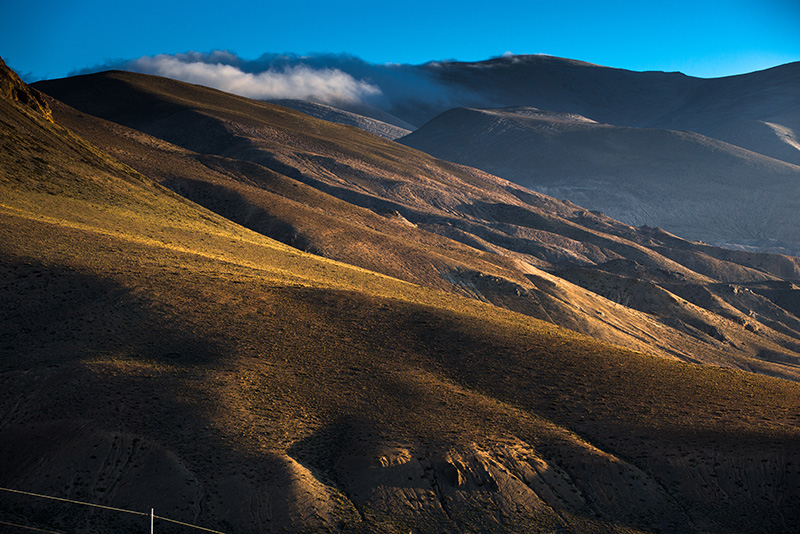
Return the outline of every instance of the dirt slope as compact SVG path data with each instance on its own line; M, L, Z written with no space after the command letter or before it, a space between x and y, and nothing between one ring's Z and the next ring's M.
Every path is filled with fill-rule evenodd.
M745 246L799 255L800 235L795 224L800 198L794 193L800 180L800 167L770 158L697 134L668 130L621 127L597 123L581 116L555 113L524 107L492 110L454 109L443 114L400 141L404 144L447 160L479 168L544 193L570 200L589 209L600 210L612 217L632 225L658 226L686 238L730 246Z
M481 300L637 350L673 358L728 366L796 378L798 318L762 295L729 290L730 284L778 283L800 277L797 258L730 252L687 242L651 228L635 228L471 169L455 166L355 129L319 121L287 109L165 79L127 73L110 73L50 82L39 86L83 110L79 112L54 102L60 120L126 163L182 195L238 223L302 249L402 279ZM593 276L560 276L576 267L644 283L596 285ZM95 113L118 123L100 120L86 113Z
M279 105L300 111L313 117L336 123L355 126L373 134L392 140L402 137L411 133L410 125L399 126L367 116L336 108L331 106L308 101L287 99L272 100L272 102Z
M41 115L2 98L0 112L5 142L0 177L0 267L3 273L0 360L0 485L140 510L154 506L161 515L228 532L579 532L793 532L800 526L798 483L798 384L744 372L680 363L622 349L496 306L426 288L301 251L247 229L172 192ZM73 532L140 532L139 519L3 495L0 510L4 521ZM765 267L786 268L779 257L761 257ZM606 269L633 270L642 264L619 262ZM707 268L724 260L705 254ZM651 231L650 239L674 240ZM158 145L165 155L175 146Z

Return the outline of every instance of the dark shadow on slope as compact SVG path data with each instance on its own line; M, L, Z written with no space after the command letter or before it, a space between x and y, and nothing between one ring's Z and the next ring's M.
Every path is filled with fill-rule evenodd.
M63 79L38 82L35 86L40 90L82 112L136 129L141 129L151 122L153 117L168 117L186 110L186 106L146 92L138 90L128 82L117 77L125 74L112 71L107 73L95 74Z
M751 286L752 291L768 299L776 305L797 317L800 318L800 289L794 283L781 281L780 282L768 283Z
M516 340L497 338L489 324L481 325L420 306L408 306L382 311L368 301L350 310L327 308L338 299L321 295L315 301L322 321L360 324L364 317L381 316L382 335L365 340L368 352L376 357L392 354L395 343L401 343L405 361L449 379L467 389L481 393L541 415L578 433L594 444L650 474L697 521L713 516L705 529L729 532L769 531L790 532L800 524L800 517L794 504L800 500L794 480L800 473L795 467L798 462L797 416L786 413L788 427L769 423L764 418L781 413L781 397L779 393L759 393L765 380L742 373L679 364L608 348L576 339L565 344L547 336ZM717 494L727 491L728 483L716 485L715 478L725 478L738 489L724 501ZM666 457L674 457L668 468L656 467ZM792 390L792 384L775 381L770 384ZM680 492L670 486L675 478L683 486ZM509 422L504 427L508 432L515 426ZM739 469L745 464L747 474Z
M0 359L0 486L147 513L155 507L155 514L233 534L252 534L289 528L295 531L326 529L329 525L315 520L315 502L294 502L306 493L293 465L277 453L246 454L237 440L243 437L226 430L226 398L213 395L215 385L225 382L235 369L236 333L212 334L198 326L198 317L182 315L183 287L168 287L173 293L163 297L164 280L149 286L124 287L91 274L17 258L0 264ZM48 530L93 533L107 532L136 533L147 531L148 517L2 494L0 498L0 520ZM156 531L171 534L187 533L186 528L156 521ZM215 315L211 324L220 327L225 319Z
M178 365L182 363L207 364L216 361L223 352L222 348L200 334L189 334L182 321L169 307L149 299L144 291L135 291L106 279L67 268L44 265L34 260L15 259L0 262L1 298L4 304L0 309L0 359L3 369L9 370L75 362L98 357L128 357L167 362Z
M209 374L191 366L176 369L131 368L109 369L62 364L55 368L0 373L0 409L15 416L0 427L0 486L146 513L153 507L157 515L232 534L251 534L287 530L292 532L323 531L341 521L358 524L354 513L346 509L323 522L317 515L331 507L330 501L319 502L320 495L307 496L316 487L284 456L272 451L246 452L242 436L224 427L225 417L217 412L227 399L208 395L207 381L224 380L224 373ZM68 532L139 534L147 531L150 517L5 494L0 495L0 519L38 528ZM184 534L192 529L156 520L156 533Z
M254 145L252 151L245 154L237 153L237 159L252 153L252 157L245 157L243 161L248 161L259 165L305 184L341 200L357 206L375 211L396 211L410 221L415 223L429 219L430 215L397 202L383 199L377 196L359 192L340 186L331 185L281 161L272 154Z
M504 410L518 405L581 433L590 429L584 419L597 417L598 404L623 419L643 406L628 396L606 406L596 398L615 389L626 377L616 377L604 384L593 384L585 375L584 347L555 348L540 338L539 344L495 338L490 325L465 324L463 318L417 306L404 305L386 309L379 302L344 292L314 292L302 298L321 324L337 324L351 335L358 350L345 356L357 369L346 384L355 390L354 413L366 408L362 418L342 417L329 423L291 448L289 454L326 476L362 508L380 501L372 492L361 496L358 473L375 478L400 493L425 485L411 474L410 465L429 456L443 455L452 448L460 449L474 440L480 443L509 435L535 440L546 452L545 457L570 472L575 483L588 496L600 486L592 477L608 482L619 479L633 482L615 474L622 469L632 477L640 476L635 469L573 450L566 458L562 446L527 428L527 423L510 421ZM661 524L679 525L673 500L656 488L643 504L623 499L616 502L612 512L602 506L603 496L594 501L590 511L567 507L564 511L591 521L624 524L646 529ZM468 531L471 506L480 501L484 506L496 502L491 492L492 483L434 491L453 496L446 508L451 519L463 527L452 532ZM406 467L374 466L376 451L387 442L410 443L413 451ZM461 388L508 402L507 408L489 403L482 407L472 405L455 391ZM646 425L637 424L634 416L624 434L635 443L652 435ZM505 517L486 508L478 523L485 532L504 530L490 518ZM440 381L422 390L427 375L412 371L418 367L457 386L454 390L442 389ZM591 442L605 450L609 437L600 433ZM610 495L626 496L628 487L602 489ZM522 345L539 354L539 362L519 352ZM370 395L376 391L393 393L379 398ZM398 472L412 476L392 479ZM681 527L669 531L692 531ZM368 414L377 419L363 419Z
M192 101L181 102L179 94L168 97L140 89L117 76L124 73L109 72L66 79L38 82L36 87L57 99L82 112L144 132L190 150L201 153L211 152L220 154L240 143L241 139L225 128L222 120L192 109ZM174 85L180 90L181 83L166 79L165 83ZM85 80L91 78L90 83Z
M273 215L261 208L251 203L240 194L228 188L199 180L193 180L185 178L174 178L161 184L178 194L232 221L261 234L303 251L314 253L319 253L311 241L292 224Z

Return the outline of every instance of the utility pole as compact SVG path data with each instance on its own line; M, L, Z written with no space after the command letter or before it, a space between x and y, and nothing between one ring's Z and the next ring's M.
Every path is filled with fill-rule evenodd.
M155 509L151 508L150 521L150 534L154 534L154 510Z

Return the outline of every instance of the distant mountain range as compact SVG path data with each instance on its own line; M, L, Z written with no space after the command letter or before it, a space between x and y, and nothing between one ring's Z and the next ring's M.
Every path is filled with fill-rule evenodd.
M466 532L796 532L800 527L800 257L720 248L687 240L654 226L633 226L474 168L448 162L353 126L323 121L295 110L165 78L115 71L27 85L0 63L0 365L0 486L157 514L231 534L273 531L359 533ZM450 120L499 151L512 141L488 141L504 131L561 144L585 170L593 156L604 169L628 147L650 163L662 153L706 163L710 157L733 175L741 162L792 179L794 166L699 134L606 123L586 113L526 104L513 109L453 109L404 139L408 141ZM99 513L17 496L0 498L0 521L50 531L139 531L141 517ZM425 67L475 93L485 69L536 66L562 72L595 72L599 82L626 74L574 62L535 57ZM377 124L316 105L308 110L371 128ZM403 121L414 117L399 105L384 111ZM680 76L645 73L646 78L680 81ZM644 104L627 117L647 115Z
M390 102L389 112L419 127L436 115L456 107L498 108L524 106L555 112L581 115L600 123L630 127L693 131L788 163L800 164L798 141L800 129L800 62L743 75L711 79L692 78L679 73L629 71L547 56L533 55L505 57L476 63L445 62L429 64L419 67L452 91L446 107L426 107L418 102Z
M532 108L510 108L486 110L460 108L443 113L399 142L444 159L477 167L543 193L566 199L633 225L659 226L686 238L719 245L800 255L800 167L753 152L692 132L601 124L579 115L545 112Z
M312 120L308 116L282 108L167 79L122 72L113 72L38 83L37 87L83 113L64 110L59 120L120 160L193 201L255 231L312 252L395 277L487 301L636 349L710 362L730 361L732 351L755 361L747 367L766 365L760 354L776 342L784 349L795 346L783 336L800 337L800 324L794 317L769 312L771 319L784 325L778 331L767 321L758 329L770 342L753 340L751 320L740 315L736 324L716 323L718 310L705 301L710 282L771 284L785 277L800 277L800 259L786 256L756 256L689 243L652 227L633 228L565 201L543 196L481 172L450 165L398 144L377 139L359 129ZM645 306L641 311L663 315L658 331L625 308L609 306L606 297L619 302L644 302L665 290L679 296L677 309L668 297L663 303L667 308ZM634 290L656 293L649 297L614 292L621 276L656 280L658 289L647 284ZM163 141L191 153L154 150ZM780 365L769 372L795 374L794 367ZM718 298L728 301L742 298L723 289ZM740 312L750 313L752 305L730 302ZM597 276L606 277L607 290L597 287ZM698 330L715 333L721 324L728 334L698 334ZM132 142L143 134L159 140ZM287 179L306 187L288 187ZM567 280L559 276L563 270L572 273ZM583 268L584 278L571 270ZM685 318L675 323L675 314Z
M447 95L428 99L425 94L402 93L384 103L384 112L420 127L399 142L447 160L475 167L535 190L569 200L632 225L658 226L683 237L728 247L800 255L800 185L800 62L744 75L713 79L692 78L678 73L629 71L547 56L533 55L504 57L475 63L433 62L415 68Z

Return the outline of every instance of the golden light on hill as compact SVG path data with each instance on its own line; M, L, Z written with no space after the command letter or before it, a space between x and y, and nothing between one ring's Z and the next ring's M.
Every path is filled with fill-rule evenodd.
M114 73L42 85L75 108L51 99L55 124L10 99L0 99L4 146L0 158L0 302L0 414L0 485L134 510L149 510L156 499L162 515L232 534L256 532L789 532L800 524L800 438L796 365L799 326L788 281L800 273L797 258L739 253L687 242L657 229L633 227L350 128L317 121L294 111L164 79ZM0 520L48 530L136 532L136 521L2 496Z

